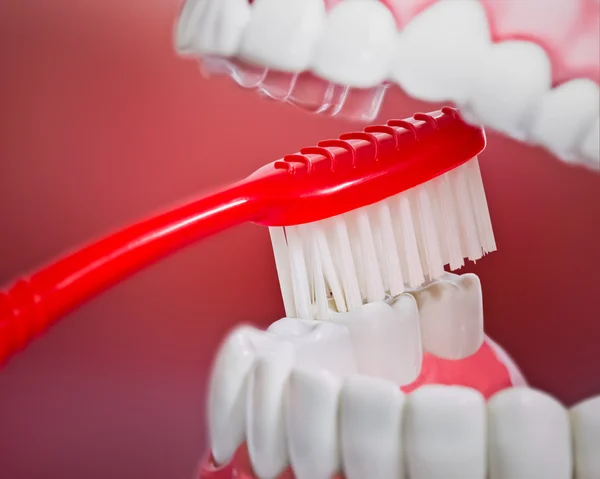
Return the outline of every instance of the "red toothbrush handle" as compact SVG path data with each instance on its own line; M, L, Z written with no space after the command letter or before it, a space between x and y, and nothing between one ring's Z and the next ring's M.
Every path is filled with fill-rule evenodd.
M239 224L257 219L260 209L253 194L253 182L245 181L225 190L134 225L92 244L22 280L17 281L5 292L0 292L0 364L2 364L60 318L93 297L146 266L202 238Z

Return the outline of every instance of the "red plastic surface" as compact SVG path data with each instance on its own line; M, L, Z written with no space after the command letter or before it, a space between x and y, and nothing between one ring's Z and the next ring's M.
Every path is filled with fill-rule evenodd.
M402 389L405 393L409 393L422 386L431 384L452 385L459 385L473 388L481 392L487 400L496 393L513 385L508 370L486 341L476 354L462 360L445 360L429 355L425 356L420 377L412 384ZM255 479L248 453L246 446L239 449L235 457L228 464L218 467L211 456L206 459L200 470L198 479ZM295 479L292 471L288 469L276 479ZM341 475L331 479L341 479Z
M16 283L6 292L0 294L0 364L21 349L61 317L91 298L146 266L200 239L241 223L250 221L267 226L286 226L320 220L371 204L426 182L458 166L479 154L485 148L485 136L483 130L465 123L454 109L445 108L438 112L414 115L413 119L389 121L387 125L367 127L363 132L344 134L339 140L329 140L265 166L246 179L226 189L187 205L134 225L93 244Z

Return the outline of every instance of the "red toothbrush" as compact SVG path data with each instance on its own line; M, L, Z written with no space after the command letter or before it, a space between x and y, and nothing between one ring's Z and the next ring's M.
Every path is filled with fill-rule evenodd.
M339 139L325 141L262 167L244 180L194 202L129 227L78 251L33 274L27 279L21 279L0 296L0 362L4 362L59 319L91 298L144 267L200 239L245 222L251 222L268 227L287 227L320 221L374 204L417 187L456 169L476 157L485 147L485 135L482 129L465 123L453 108L444 108L431 114L416 114L409 120L391 120L386 125L366 127L364 131L342 135ZM467 238L470 230L483 254L496 248L484 215L484 219L475 217L468 231L456 232L463 247L460 251L463 256L477 260L482 254L473 253L473 238ZM421 237L419 246L427 250L433 238ZM485 197L471 190L471 200L485 203ZM285 310L294 309L284 291ZM479 204L478 208L487 214L487 204ZM432 271L425 271L427 277L433 278ZM423 228L421 235L432 234Z

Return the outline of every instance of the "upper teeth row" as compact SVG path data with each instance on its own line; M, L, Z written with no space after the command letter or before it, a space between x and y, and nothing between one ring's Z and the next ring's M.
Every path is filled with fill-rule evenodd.
M402 32L398 32L392 12L380 2L371 0L346 0L338 3L327 13L323 0L257 0L251 6L247 0L188 0L181 17L177 34L177 46L183 52L205 55L236 56L269 68L295 73L310 70L329 81L365 89L389 80L398 84L414 97L430 101L454 101L474 119L518 139L543 145L567 161L582 161L600 170L600 95L598 85L591 80L576 79L552 89L551 63L545 51L534 43L523 41L492 42L487 19L481 3L476 0L450 0L435 3L415 18Z
M248 404L255 413L247 417L247 444L254 472L260 479L275 479L290 465L296 479L328 479L340 472L349 479L395 479L407 477L414 479L537 479L591 479L600 477L600 458L597 453L600 442L600 397L588 400L568 412L560 403L546 394L527 388L511 388L498 393L487 402L478 391L462 387L425 386L406 396L393 383L374 378L356 376L341 380L324 371L292 371L283 395L273 402L262 395L265 382L281 377L282 366L272 365L270 369L262 369L250 380ZM281 413L272 414L273 407Z

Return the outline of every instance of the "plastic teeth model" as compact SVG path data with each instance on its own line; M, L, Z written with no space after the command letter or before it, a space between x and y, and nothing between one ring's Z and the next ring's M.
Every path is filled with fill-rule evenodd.
M227 479L234 477L329 479L333 477L393 479L600 479L600 397L591 398L568 410L547 394L528 388L519 370L504 351L484 334L481 289L476 275L448 275L432 283L415 287L388 301L373 301L349 312L331 312L326 320L283 318L263 332L243 325L228 335L215 361L208 406L211 459L201 473L201 478ZM526 0L186 0L176 28L176 46L181 54L201 60L204 73L229 76L243 87L312 112L367 122L376 118L388 89L397 87L421 101L455 103L467 119L521 141L547 149L564 162L600 172L600 7L597 0L554 1Z
M484 336L481 309L481 290L476 276L469 274L461 276L452 275L400 297L391 304L372 302L353 312L332 314L332 320L280 319L264 331L242 325L229 334L218 353L211 378L208 407L211 462L203 471L202 478L235 477L243 472L262 479L294 477L298 479L363 478L472 479L528 479L534 477L561 479L598 477L600 466L596 450L600 436L600 397L592 398L567 411L557 400L542 392L528 388L518 368L498 346Z
M414 98L435 102L453 102L472 120L519 140L544 147L566 162L585 165L594 170L600 170L600 93L600 11L597 0L550 1L532 0L402 0L187 0L176 30L176 46L181 53L203 59L203 68L208 73L229 75L243 87L257 89L269 97L297 105L314 112L371 121L378 113L388 87L397 86Z

